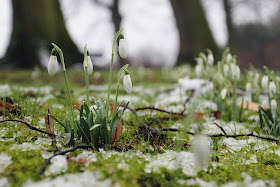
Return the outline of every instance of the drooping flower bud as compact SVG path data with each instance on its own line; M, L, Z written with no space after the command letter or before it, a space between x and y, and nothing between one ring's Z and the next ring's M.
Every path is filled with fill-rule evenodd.
M272 80L269 84L269 93L270 97L271 97L276 94L276 89L277 91L276 85Z
M252 92L252 88L251 83L247 82L246 85L245 89L247 93L251 93Z
M277 103L275 99L271 100L271 111L274 113L276 113L277 107Z
M197 77L201 77L202 72L203 68L203 66L198 64L195 66L195 72Z
M119 54L124 60L127 56L127 47L126 40L124 38L123 34L121 34L120 37L118 50L119 52Z
M58 63L56 54L56 50L54 48L51 53L51 54L48 65L48 72L50 76L51 76L55 75L58 71Z
M229 74L229 66L230 65L226 64L223 66L223 70L224 76L228 76Z
M208 65L211 66L214 64L214 57L212 53L209 53L207 57Z
M227 92L227 89L224 88L221 92L221 96L222 100L224 100L226 96Z
M267 77L266 75L262 77L261 85L264 90L266 91L268 88L268 75Z
M229 63L230 63L232 59L232 56L229 52L226 56L226 62Z
M196 135L193 144L193 150L196 157L197 164L198 164L201 169L205 169L207 168L210 157L210 144L209 137L208 137L204 135Z
M85 72L85 68L87 64L88 75L92 74L93 70L93 64L89 55L88 51L87 50L87 55L84 59L83 65L84 69ZM87 62L86 60L87 57Z
M123 84L125 89L127 93L131 93L132 91L132 82L128 71L126 69L125 74L123 80Z

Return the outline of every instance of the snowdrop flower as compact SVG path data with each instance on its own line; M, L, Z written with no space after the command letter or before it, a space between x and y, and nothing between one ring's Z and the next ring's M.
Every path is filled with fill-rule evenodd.
M203 59L200 57L199 56L196 60L198 65L203 66Z
M246 88L245 88L247 93L251 93L252 92L252 88L251 83L247 82L249 83L246 83Z
M240 78L240 70L239 66L233 63L230 64L231 78L234 80L239 80Z
M276 113L277 107L277 103L275 99L271 100L271 111L274 113Z
M56 50L54 48L51 53L51 54L48 65L48 71L49 75L53 76L54 75L58 72L58 63L56 54Z
M85 58L87 58L87 65L88 75L92 74L93 70L93 64L89 55L88 56L84 58L83 66L84 68L84 70L85 72L86 60Z
M209 137L208 137L204 135L196 135L193 144L193 150L196 157L197 164L198 164L201 169L205 169L207 168L210 157L210 144Z
M276 94L276 85L272 80L269 84L269 95L271 96L275 94Z
M124 60L127 56L127 49L126 40L124 38L123 34L121 34L120 37L118 50L119 52L119 54Z
M229 63L230 63L230 62L232 58L232 56L229 52L226 56L226 62Z
M227 89L224 88L221 92L221 96L222 100L224 100L226 96L227 92Z
M182 87L184 84L184 80L181 78L179 78L178 81L179 86Z
M261 85L264 90L266 91L268 88L268 75L267 77L266 75L262 77Z
M223 72L225 76L228 76L229 74L229 65L227 64L226 63L223 67Z
M197 66L196 64L195 70L197 78L198 77L200 77L202 73L203 67L203 66L198 64Z
M209 53L207 57L207 61L209 66L212 66L214 63L214 57L212 53Z
M123 80L123 84L125 89L127 93L131 93L132 91L132 82L128 71L126 69L125 74Z
M235 76L236 80L240 80L240 76L241 74L240 69L238 65L235 65Z

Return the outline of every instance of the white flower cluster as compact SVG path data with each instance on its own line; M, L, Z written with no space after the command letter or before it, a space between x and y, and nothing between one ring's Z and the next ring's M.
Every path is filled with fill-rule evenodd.
M240 76L241 74L239 66L237 65L234 59L230 53L229 52L226 56L226 61L224 65L223 66L223 72L224 76L229 77L233 80L240 80Z

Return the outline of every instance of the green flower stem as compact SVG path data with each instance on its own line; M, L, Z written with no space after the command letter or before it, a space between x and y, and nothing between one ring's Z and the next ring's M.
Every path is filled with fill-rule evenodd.
M67 76L66 71L64 59L62 50L55 44L53 42L52 44L58 52L61 60L63 70L64 74L65 82L67 90L68 96L69 105L71 110L72 120L72 128L74 129L74 133L76 139L77 137L77 128L74 122L74 115L72 103L70 92Z
M128 68L128 64L125 65L119 70L118 75L118 82L117 86L115 99L113 109L113 114L112 112L113 116L112 114L113 118L115 115L117 103L118 96L119 86L120 78L123 72Z
M88 69L88 65L87 50L87 46L86 44L84 48L84 52L85 68L85 76L86 88L87 104L89 107L89 84Z
M108 92L106 104L106 115L108 118L109 104L111 89L112 74L113 62L114 56L115 44L118 37L122 32L123 30L123 28L119 30L115 35L113 40L112 51L111 61L110 68L109 79L108 88Z

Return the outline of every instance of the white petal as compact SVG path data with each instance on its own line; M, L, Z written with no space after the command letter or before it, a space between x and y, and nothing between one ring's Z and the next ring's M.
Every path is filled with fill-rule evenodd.
M208 54L207 60L210 67L211 66L214 64L214 58L213 54Z
M226 56L226 62L229 63L230 63L230 62L232 58L232 56L229 52Z
M88 75L92 74L93 70L93 64L91 60L90 56L87 56L88 64L88 69L87 67L88 71ZM85 72L85 59L83 63L84 70Z
M58 64L57 57L52 55L51 55L49 60L48 67L48 71L49 75L53 76L53 75L57 73L58 69Z
M122 58L126 58L127 56L127 49L126 40L124 39L120 39L119 42L119 49L118 47L119 54Z
M262 88L266 91L268 88L268 76L264 75L266 76L263 76L261 83Z
M277 103L275 99L271 100L271 110L272 112L276 112L277 108Z
M271 97L273 95L271 94L276 94L276 86L274 82L273 81L269 83L269 93Z
M132 91L132 82L130 76L131 75L125 75L123 79L123 84L125 89L127 93L131 93Z
M227 89L224 88L221 92L221 96L222 100L224 100L226 96L227 92Z

